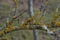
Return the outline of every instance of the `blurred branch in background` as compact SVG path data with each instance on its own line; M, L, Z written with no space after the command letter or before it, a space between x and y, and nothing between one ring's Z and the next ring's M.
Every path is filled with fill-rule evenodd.
M29 16L32 17L34 16L33 7L33 0L28 0L28 4ZM38 34L36 29L33 29L34 40L38 40ZM30 28L34 26L32 25L30 25ZM35 21L34 19L33 23Z

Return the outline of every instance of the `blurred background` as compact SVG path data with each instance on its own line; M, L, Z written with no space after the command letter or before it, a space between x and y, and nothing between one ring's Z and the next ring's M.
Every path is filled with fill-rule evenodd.
M15 13L15 4L13 0L0 0L0 29L6 26L5 24L6 24L6 20L7 20L8 16L10 21L12 16L14 16L14 14L17 15L21 14L21 12L23 12L24 10L26 10L26 12L22 13L22 15L18 18L19 19L19 24L18 24L18 21L16 19L13 25L16 26L22 23L21 22L29 17L29 14L28 14L28 0L17 0L18 1L18 6L16 10L18 11ZM34 40L34 37L33 37L33 31L32 30L19 30L19 31L16 31L6 34L2 38L8 38L9 40ZM60 0L48 0L47 8L46 8L47 10L46 10L46 13L44 17L41 21L43 23L47 24L47 23L50 24L51 21L53 17L54 14L54 12L58 6L59 7L59 11L58 14L60 14ZM54 40L55 38L53 36L46 34L46 32L42 30L38 30L38 37L39 37L39 40ZM38 14L40 15L40 6L41 4L40 3L41 3L41 0L33 0L33 11L34 11L34 14L36 16ZM57 21L60 21L60 18ZM45 0L44 1L45 2ZM21 11L21 10L23 10ZM52 29L52 28L51 28Z

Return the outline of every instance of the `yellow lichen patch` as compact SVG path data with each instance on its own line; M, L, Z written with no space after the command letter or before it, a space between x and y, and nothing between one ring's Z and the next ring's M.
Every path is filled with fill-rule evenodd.
M14 19L17 17L15 16L11 17Z
M5 38L4 38L0 38L0 40L9 40Z
M4 30L0 31L0 35L1 37L4 33Z
M54 17L54 18L58 18L59 17L56 13Z
M11 31L16 29L15 28L15 27L12 26L8 28L11 30Z
M15 30L15 27L11 27L13 26L9 27L8 27L4 29L4 33L5 31L7 33L12 31Z
M6 33L10 32L10 29L9 28L5 28L4 32Z
M26 29L27 28L25 24L22 24L18 27L21 29Z
M50 24L46 24L46 25L49 29L51 26Z
M55 25L55 26L60 27L60 22L56 22Z

